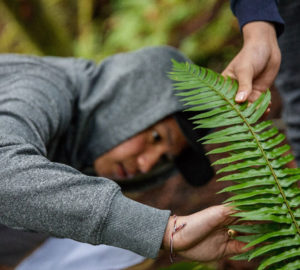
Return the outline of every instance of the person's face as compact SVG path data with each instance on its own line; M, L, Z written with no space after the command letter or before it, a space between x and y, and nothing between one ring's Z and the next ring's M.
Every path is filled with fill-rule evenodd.
M141 173L148 173L158 161L164 156L166 156L170 159L180 153L180 152L187 144L186 140L174 118L170 117L159 122L148 129L123 142L95 160L94 164L94 168L97 174L101 176L117 180L119 180L131 178Z

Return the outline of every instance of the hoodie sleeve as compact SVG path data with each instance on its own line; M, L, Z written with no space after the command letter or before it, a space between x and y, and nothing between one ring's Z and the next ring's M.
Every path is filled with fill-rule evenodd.
M102 243L128 249L147 257L155 257L159 250L169 215L169 211L158 210L138 203L123 196L118 185L107 179L99 177L92 177L84 175L75 169L63 164L52 162L47 158L47 149L52 148L52 142L59 138L67 128L72 118L72 110L75 100L75 92L69 79L63 71L45 63L31 60L18 62L12 57L0 58L0 208L0 223L12 228L29 230L49 233L54 236L70 238L79 241L94 244ZM70 70L74 63L70 62Z
M246 24L253 21L267 21L272 23L275 25L277 36L280 36L284 30L284 22L279 13L277 5L278 0L231 0L231 8L234 15L238 18L239 24L241 29Z

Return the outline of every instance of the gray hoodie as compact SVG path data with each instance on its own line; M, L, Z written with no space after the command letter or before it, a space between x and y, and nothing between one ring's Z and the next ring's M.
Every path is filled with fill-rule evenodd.
M99 65L87 60L70 58L34 57L15 55L0 55L0 223L9 227L47 233L57 237L64 237L93 244L105 244L128 249L147 257L155 257L160 247L170 212L153 208L138 203L123 196L118 185L113 181L100 177L87 176L81 172L91 166L96 158L120 143L169 115L183 109L172 91L172 85L165 73L171 69L171 58L181 61L188 60L177 51L169 47L145 48L135 52L116 55L105 60Z

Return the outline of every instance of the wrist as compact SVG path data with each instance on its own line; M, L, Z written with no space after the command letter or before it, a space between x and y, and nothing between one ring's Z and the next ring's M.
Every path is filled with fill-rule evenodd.
M182 230L186 225L186 223L183 223L179 225L177 222L178 222L177 217L178 216L174 215L173 216L169 218L168 224L166 230L163 240L164 240L163 243L162 247L165 249L168 248L170 249L170 259L172 263L174 260L175 255L174 252L174 235L178 232ZM173 229L172 226L172 222L173 224ZM168 242L169 244L169 245L167 244Z
M277 39L276 32L274 24L268 22L262 21L254 21L256 22L251 22L245 25L242 30L243 35L244 43L252 42L256 42L260 43L264 41L265 40L272 41L276 41L277 43Z
M170 236L172 232L173 228L173 216L170 216L167 223L162 243L161 248L165 250L169 250L170 248Z

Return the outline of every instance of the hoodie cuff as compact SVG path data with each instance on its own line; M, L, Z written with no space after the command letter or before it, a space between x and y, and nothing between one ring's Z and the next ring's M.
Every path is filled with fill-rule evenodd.
M114 198L107 219L106 223L102 232L102 236L101 243L122 248L127 249L146 257L155 258L159 251L170 214L170 210L161 210L147 206L132 200L126 197L119 191Z
M239 21L240 29L246 24L250 22L257 21L265 21L273 23L275 26L276 32L278 37L283 33L284 29L284 22L279 13L276 0L231 0L231 7L232 11Z

